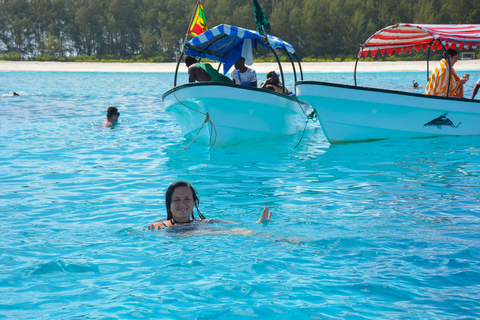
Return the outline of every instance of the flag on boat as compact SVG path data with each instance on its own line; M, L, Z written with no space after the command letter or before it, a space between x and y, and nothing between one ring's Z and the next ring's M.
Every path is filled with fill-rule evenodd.
M206 23L205 15L203 7L200 0L199 0L188 31L187 35L192 36L190 37L195 37L204 32L208 30Z
M253 0L254 11L257 29L260 34L263 35L270 33L270 24L263 10L257 0Z

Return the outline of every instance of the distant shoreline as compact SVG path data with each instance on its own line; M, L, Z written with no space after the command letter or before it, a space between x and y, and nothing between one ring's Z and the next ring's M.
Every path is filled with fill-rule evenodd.
M124 73L174 73L176 68L176 63L144 63L90 62L48 62L26 61L0 61L0 71L21 71L44 72L101 72ZM357 72L405 72L426 71L427 66L425 61L360 61L357 68ZM303 62L302 67L303 73L321 73L325 72L346 73L354 71L355 62ZM455 65L456 71L480 71L480 60L459 60ZM279 68L277 63L256 63L251 66L258 73L266 73L272 70L278 71ZM282 67L286 73L293 72L293 70L290 63L283 63ZM186 73L187 69L183 63L179 66L179 72ZM437 61L430 61L430 70L436 66ZM296 71L298 72L298 65L296 64Z

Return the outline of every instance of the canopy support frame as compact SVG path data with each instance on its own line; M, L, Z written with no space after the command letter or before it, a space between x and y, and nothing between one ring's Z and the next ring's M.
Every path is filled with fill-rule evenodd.
M357 82L356 77L357 71L357 67L359 59L359 55L357 55L357 56L354 69L354 83L356 88L357 86ZM362 50L363 49L360 49L360 53ZM361 48L362 48L361 44L360 47Z
M297 81L296 71L295 67L294 60L286 48L285 47L283 48L290 61L291 61L294 75L294 80L296 84Z
M451 85L452 71L452 67L450 61L450 57L448 53L448 51L444 44L438 39L434 39L428 46L427 57L427 83L429 80L430 75L429 66L429 62L430 50L436 40L441 45L445 53L447 62L448 64L449 76L447 89L446 98L447 96L448 98ZM360 54L358 54L356 60L354 70L354 82L356 88L357 86L357 82L356 78L358 61L359 61ZM362 47L360 44L360 52L362 52Z
M434 42L434 40L433 40L428 47L427 56L427 84L428 82L430 73L429 68L429 61L430 51L431 47Z
M174 87L176 87L177 82L177 78L179 66L185 53L185 50L186 49L182 50L181 54L178 59L175 71L174 80Z
M267 47L272 50L273 53L277 61L281 75L282 79L282 82L283 86L282 93L285 94L285 85L283 69L281 65L281 62L277 54L275 49L271 46L267 38Z
M299 68L301 80L303 81L303 72L301 64L300 59L296 53L295 51L292 56L295 58L296 58Z

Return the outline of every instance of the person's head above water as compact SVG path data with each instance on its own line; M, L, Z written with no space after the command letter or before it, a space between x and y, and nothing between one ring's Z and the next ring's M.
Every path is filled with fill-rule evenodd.
M107 108L107 118L102 124L106 127L111 127L111 128L115 127L116 124L120 115L117 108L112 106Z
M114 126L117 122L120 115L117 108L112 106L107 108L107 119L102 123L106 126Z
M165 194L165 203L167 211L167 220L173 220L173 222L180 223L188 222L194 219L193 209L196 208L198 216L202 219L206 219L200 212L198 208L199 203L199 199L196 191L191 184L185 181L177 181L170 185Z
M198 208L199 203L199 199L196 191L191 184L185 181L178 181L171 184L168 188L165 194L165 203L167 210L167 219L162 221L158 221L148 225L148 230L158 230L167 227L171 227L175 225L180 225L194 221L194 215L193 211L195 206L200 220L208 221L200 212ZM257 223L270 221L272 215L272 211L269 211L266 205ZM142 230L147 230L146 228Z
M107 118L110 119L114 117L115 115L118 118L120 116L120 112L119 114L117 107L110 106L112 107L108 107L107 112Z

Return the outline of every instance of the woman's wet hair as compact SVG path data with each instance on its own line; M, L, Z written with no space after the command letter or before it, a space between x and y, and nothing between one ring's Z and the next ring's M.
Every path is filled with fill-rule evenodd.
M174 190L178 187L187 187L191 190L194 203L198 215L200 219L205 219L205 218L201 213L198 208L199 203L199 199L196 191L191 184L185 181L178 181L173 183L172 183L167 190L165 194L165 201L167 212L167 220L172 220L173 218L173 214L170 208L170 207L172 200L172 196L174 192ZM192 210L192 219L194 219L194 214Z
M117 107L110 106L112 107L108 107L107 112L107 117L109 118L115 115L119 115Z
M447 52L450 57L454 57L454 56L458 55L458 54L457 50L449 48L448 50L443 52L442 57L442 59L446 59L446 54Z

